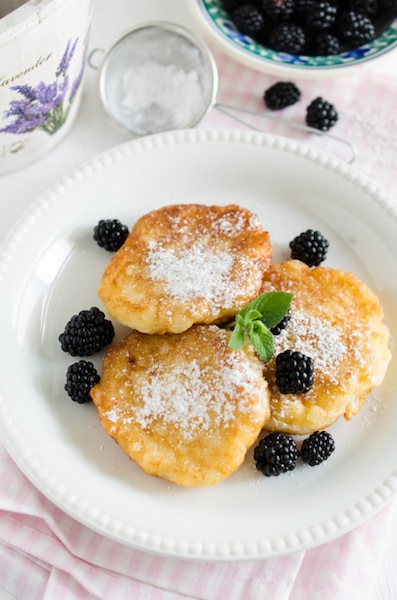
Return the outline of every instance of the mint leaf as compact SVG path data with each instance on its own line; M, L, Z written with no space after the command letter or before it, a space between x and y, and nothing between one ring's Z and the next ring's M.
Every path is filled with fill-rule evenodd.
M236 315L235 322L228 326L234 328L233 332L230 338L229 345L232 349L240 349L244 342L245 331L249 340L261 358L266 361L270 360L274 353L274 340L270 329L280 323L290 308L292 297L292 293L274 291L263 294L257 297Z
M257 319L261 319L262 317L262 313L257 310L252 310L251 308L245 315L243 320L243 324L246 326L252 321Z
M279 324L289 310L293 294L284 292L270 292L258 297L260 300L256 309L262 313L261 320L269 329Z
M243 317L239 314L237 314L236 317L236 323L241 326L243 327L244 325L244 321Z
M240 349L244 342L244 331L243 327L240 323L236 322L236 324L230 338L229 343L229 347L234 350L238 350Z
M239 327L244 327L244 320L239 313L238 315L237 313L235 321L233 321L225 325L225 328L228 329L232 329L237 325L241 326Z
M289 308L293 294L286 292L281 292L273 291L261 295L256 298L243 309L239 313L244 319L249 311L254 310L262 313L262 318L265 313L266 317L270 319L272 314L274 314L272 321L276 321L271 327L275 326L282 320ZM267 323L265 323L268 327Z
M259 296L256 298L238 313L244 319L249 311L252 310L256 310L260 300L260 298L264 295L260 296Z
M267 362L271 359L274 353L274 341L272 333L259 321L252 323L252 327L247 332L248 337L253 346L260 357Z

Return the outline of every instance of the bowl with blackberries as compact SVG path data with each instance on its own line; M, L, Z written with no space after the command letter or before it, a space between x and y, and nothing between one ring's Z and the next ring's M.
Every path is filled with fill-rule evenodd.
M269 74L280 76L287 75L304 78L350 74L353 68L362 67L386 56L397 47L397 0L193 0L192 7L205 32L228 54L245 65Z

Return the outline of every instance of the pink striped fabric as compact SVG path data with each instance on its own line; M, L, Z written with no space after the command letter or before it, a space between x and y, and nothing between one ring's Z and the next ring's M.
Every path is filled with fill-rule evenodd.
M345 78L296 82L301 90L301 100L296 104L276 113L267 110L263 101L264 90L279 80L239 65L211 45L219 71L219 85L218 102L252 111L274 115L284 120L291 120L304 125L307 105L315 98L321 96L333 104L339 113L339 121L330 133L354 145L357 151L357 157L353 165L373 179L392 195L395 195L395 166L397 162L397 114L395 108L397 93L397 78L387 78L375 72L367 71ZM247 117L239 113L252 125L266 132L279 134L325 150L345 160L349 160L351 153L349 147L344 143L301 131L285 124L279 120L270 120L257 117ZM214 108L201 123L200 127L216 127L241 128L242 125L225 116Z
M105 538L79 524L52 504L31 485L0 445L0 592L21 600L76 600L96 599L173 600L191 598L203 600L261 600L266 597L275 600L346 600L371 597L395 507L395 502L350 533L320 547L285 557L253 562L212 564L191 562L158 557L128 548ZM396 81L384 80L378 75L366 73L340 80L300 82L302 97L299 103L282 111L282 116L303 123L307 104L318 95L335 104L341 120L334 129L334 134L355 144L358 151L356 166L393 193L393 168L397 163L397 120L395 115ZM243 67L214 50L220 74L219 102L256 111L264 111L263 91L276 80ZM281 124L254 118L251 122L257 127L325 147L343 158L347 151L344 144L287 128ZM213 108L200 127L242 127Z
M375 582L394 511L394 504L390 504L377 515L348 534L314 549L284 557L252 562L215 564L193 562L159 557L129 548L105 538L79 524L56 507L31 485L0 446L0 479L2 483L0 491L0 588L21 600L58 600L93 599L176 600L190 598L201 600L261 600L266 597L276 600L336 599L369 598Z

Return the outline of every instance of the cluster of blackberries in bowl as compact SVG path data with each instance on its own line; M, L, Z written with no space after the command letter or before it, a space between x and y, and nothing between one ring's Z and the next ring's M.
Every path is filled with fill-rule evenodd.
M295 55L318 56L327 56L334 55L357 48L371 41L389 25L397 15L397 0L331 0L320 2L313 0L221 0L222 6L240 33L248 36L264 46L278 52L283 52Z

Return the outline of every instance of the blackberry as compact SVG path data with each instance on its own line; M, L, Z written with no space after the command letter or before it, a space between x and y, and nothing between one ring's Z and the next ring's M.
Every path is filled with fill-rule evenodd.
M333 105L321 97L317 97L311 102L307 108L306 117L306 122L308 126L325 132L332 128L336 123L338 119L338 114Z
M242 4L243 4L243 0L222 0L222 5L225 10L229 12L230 11L232 11Z
M295 0L295 14L298 18L300 17L304 17L307 13L308 10L314 5L315 5L315 0Z
M114 337L115 333L112 322L106 319L104 313L94 306L90 309L81 311L78 315L74 315L67 324L63 333L59 337L63 352L67 352L73 356L89 356L97 352L107 345L111 343Z
M91 401L90 391L95 384L99 383L100 378L93 364L84 360L81 360L69 366L66 375L66 382L64 388L73 401L82 404Z
M311 357L305 355L300 352L287 350L277 355L276 360L276 383L279 389L282 394L294 394L307 393L313 384L314 378L314 373L313 362Z
M379 5L378 0L349 0L349 9L353 11L370 17L375 17L379 9ZM397 7L397 1L396 4Z
M269 46L275 50L292 54L300 54L305 46L306 38L303 28L298 24L286 22L287 23L281 23L274 28L269 38Z
M316 431L303 441L300 454L303 461L307 463L311 466L316 466L329 458L329 457L335 449L335 442L331 435L325 431Z
M232 14L233 21L237 29L242 33L249 36L254 36L260 32L263 28L265 23L264 17L261 11L253 4L243 4L235 9Z
M271 110L279 110L292 105L299 101L301 93L297 86L291 82L277 82L265 91L264 98L265 105Z
M341 36L346 42L350 42L352 45L357 46L367 43L375 38L375 28L373 22L366 16L352 11L348 11L343 13L340 19L338 30Z
M326 56L338 54L340 52L341 46L339 38L334 35L330 33L319 33L315 39L313 45L313 51L314 55L319 56Z
M280 475L282 473L293 470L295 468L299 453L294 439L290 436L278 433L272 433L261 440L254 450L254 459L256 464L256 468L263 473L267 477Z
M108 219L106 220L100 220L98 224L94 228L94 239L100 247L102 247L109 251L115 252L123 245L129 233L128 227L116 219Z
M273 335L279 335L283 329L285 329L291 317L290 312L290 310L288 310L283 319L275 326L271 328L270 329L270 330Z
M264 26L259 33L255 35L255 41L260 44L266 47L269 47L269 37L272 31L274 25L271 20L266 18L265 21Z
M381 7L382 8L386 10L392 11L393 13L397 13L397 0L379 0Z
M309 228L307 231L301 233L292 240L289 245L291 249L291 258L299 260L311 267L320 265L325 260L329 247L329 243L319 231L315 231Z
M332 27L336 20L337 14L337 9L334 5L329 2L319 2L312 5L308 10L306 14L305 24L310 28L317 31L322 30L326 30Z
M293 15L295 7L295 0L260 0L259 4L265 15L277 19L288 19Z

